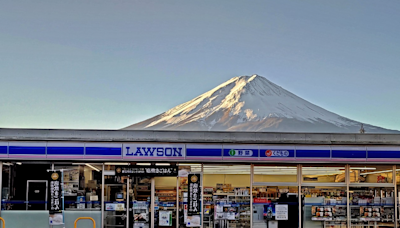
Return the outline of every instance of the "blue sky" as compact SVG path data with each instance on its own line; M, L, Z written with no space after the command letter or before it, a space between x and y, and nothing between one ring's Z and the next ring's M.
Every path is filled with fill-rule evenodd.
M400 1L349 1L345 0L325 1L280 1L204 0L200 1L172 0L64 1L1 1L0 9L0 127L39 128L118 129L161 113L206 91L235 76L258 74L305 99L330 111L355 120L387 128L400 130L400 25Z

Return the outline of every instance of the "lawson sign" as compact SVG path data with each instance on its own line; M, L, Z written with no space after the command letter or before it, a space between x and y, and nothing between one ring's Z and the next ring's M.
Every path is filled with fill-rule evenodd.
M123 144L123 158L126 159L185 159L185 144Z

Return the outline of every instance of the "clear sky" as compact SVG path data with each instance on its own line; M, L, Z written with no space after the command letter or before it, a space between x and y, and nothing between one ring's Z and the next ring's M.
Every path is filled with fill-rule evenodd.
M359 121L400 131L400 0L378 1L374 0L294 1L192 0L74 0L64 1L22 0L18 1L0 1L0 127L25 128L118 129L161 113L206 91L235 76L258 74L303 98L332 112Z

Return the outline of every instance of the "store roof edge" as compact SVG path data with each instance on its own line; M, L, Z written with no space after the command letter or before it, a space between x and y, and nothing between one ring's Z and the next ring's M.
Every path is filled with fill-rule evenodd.
M286 144L346 144L369 145L400 145L400 134L360 134L338 133L284 133L262 132L220 132L198 131L170 131L136 130L81 130L59 129L20 129L0 128L0 140L5 141L76 141L99 142L166 142L197 143L243 143L248 144L252 143L257 144L261 143Z

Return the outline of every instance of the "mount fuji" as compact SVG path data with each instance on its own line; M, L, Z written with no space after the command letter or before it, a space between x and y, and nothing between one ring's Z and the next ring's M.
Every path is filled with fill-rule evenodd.
M163 113L138 123L129 126L121 130L173 130L196 131L242 131L265 132L287 132L340 133L359 133L362 123L366 133L399 133L398 131L390 130L366 124L349 119L326 110L303 99L262 77L257 75L245 76L235 77L207 92L185 103L179 105Z

